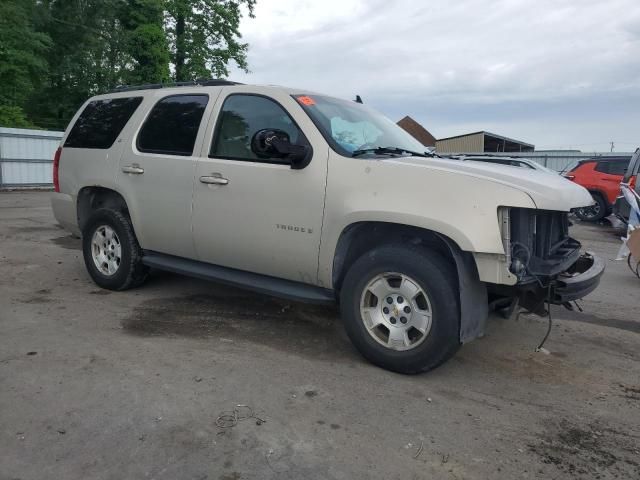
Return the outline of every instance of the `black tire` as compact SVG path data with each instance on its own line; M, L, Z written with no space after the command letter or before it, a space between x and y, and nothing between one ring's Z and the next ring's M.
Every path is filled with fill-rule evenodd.
M608 215L609 208L601 194L593 193L592 197L596 203L594 206L580 208L576 210L576 216L583 221L590 222L596 222Z
M84 261L87 269L94 282L99 286L106 289L120 291L135 287L143 283L148 277L148 267L142 264L142 251L138 243L129 218L121 212L109 209L98 209L90 217L83 231L82 241ZM109 226L114 230L120 242L121 254L120 263L115 273L111 275L106 275L99 271L93 260L91 242L95 231L102 226Z
M355 261L345 276L340 293L341 313L346 331L352 342L361 354L372 363L383 368L400 373L413 374L433 369L452 357L460 346L459 335L460 320L457 283L457 277L454 267L435 252L421 248L398 245L390 245L377 248L368 252ZM368 283L376 276L386 272L394 272L406 275L414 279L428 296L431 303L432 317L431 329L424 341L410 350L398 351L381 345L368 332L361 317L360 304L362 294Z

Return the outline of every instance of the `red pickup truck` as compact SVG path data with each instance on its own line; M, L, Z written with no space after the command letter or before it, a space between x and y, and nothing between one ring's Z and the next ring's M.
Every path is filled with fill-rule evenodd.
M595 202L594 206L578 209L575 213L583 221L595 222L611 214L613 206L620 193L620 185L630 161L630 156L622 157L601 157L579 160L569 165L562 175L589 190Z

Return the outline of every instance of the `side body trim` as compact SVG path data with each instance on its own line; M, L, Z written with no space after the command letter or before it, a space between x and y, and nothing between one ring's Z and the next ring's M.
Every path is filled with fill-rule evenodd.
M145 250L141 262L150 267L207 280L211 280L268 295L301 302L321 304L332 304L336 301L334 291L315 286L293 281L220 266L170 255Z

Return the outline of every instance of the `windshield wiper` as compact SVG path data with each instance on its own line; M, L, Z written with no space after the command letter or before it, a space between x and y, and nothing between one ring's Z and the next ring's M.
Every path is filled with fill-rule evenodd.
M356 150L352 152L352 157L356 157L365 154L370 154L368 153L376 154L399 155L408 154L412 156L430 157L430 155L426 153L417 152L397 147L374 147L376 148L371 148Z

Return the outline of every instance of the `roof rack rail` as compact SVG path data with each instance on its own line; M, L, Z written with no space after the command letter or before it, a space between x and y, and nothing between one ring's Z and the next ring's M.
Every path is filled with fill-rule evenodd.
M114 93L131 91L152 89L156 89L187 86L220 86L239 85L242 83L221 79L198 79L193 81L173 82L136 85L125 85L119 86L110 91L109 93Z

